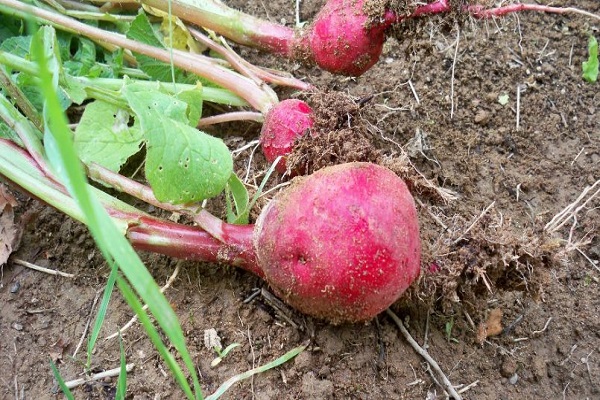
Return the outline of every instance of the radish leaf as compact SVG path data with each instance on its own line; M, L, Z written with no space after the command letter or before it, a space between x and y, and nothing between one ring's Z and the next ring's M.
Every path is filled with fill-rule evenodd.
M147 17L144 13L140 13L131 24L130 28L126 34L127 37L136 41L164 49L167 49L154 30ZM151 77L156 80L167 82L172 80L172 67L168 64L150 57L140 54L135 55L139 63L139 68ZM188 74L179 68L175 68L175 81L179 83L194 83L199 79L194 75Z
M129 114L124 110L103 101L96 101L87 105L75 132L75 145L81 159L85 163L95 162L113 171L117 172L130 156L138 152L142 143L142 133L138 121L132 126L128 126Z
M582 63L583 79L589 82L596 82L598 77L599 71L598 45L597 39L593 36L590 36L588 44L588 51L589 55L588 60Z
M249 199L249 195L242 181L233 172L227 184L226 191L227 215L227 222L235 224L248 224L249 208L248 210Z
M190 126L188 118L188 104L171 96L155 91L149 91L135 83L123 87L123 94L138 118L147 144L146 169L146 176L158 200L178 204L194 202L216 196L224 189L233 169L233 164L230 152L222 140L212 137Z

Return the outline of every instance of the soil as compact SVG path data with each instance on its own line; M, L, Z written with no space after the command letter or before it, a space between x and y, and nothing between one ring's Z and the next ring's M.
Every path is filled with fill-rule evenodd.
M340 77L245 49L237 49L251 61L292 72L327 92L343 92L361 106L346 106L348 118L340 120L359 131L358 141L321 138L318 147L302 146L315 162L310 168L363 157L389 166L408 181L417 201L423 240L422 277L394 307L417 342L424 345L454 385L468 389L461 394L466 399L600 399L600 281L599 198L589 203L556 232L547 232L543 227L600 177L600 90L581 79L581 62L587 58L588 34L598 34L599 23L579 16L526 13L495 21L465 21L460 28L439 17L411 22L389 39L379 63L359 79ZM306 351L282 366L235 385L223 398L234 399L432 399L445 397L443 389L433 380L428 366L403 337L392 320L384 314L365 324L332 326L286 309L287 317L262 296L243 302L258 289L269 289L255 276L229 267L183 261L180 274L165 294L178 314L207 395L230 377L276 358L298 345L309 344ZM20 247L0 272L0 398L60 398L48 363L53 358L65 380L81 377L85 360L85 342L78 346L96 309L95 301L106 283L108 268L84 226L29 198L18 195L17 215L24 219L25 229ZM123 335L127 359L137 365L128 375L128 399L177 399L184 398L138 323ZM228 2L260 17L293 25L295 17L293 1L239 1ZM100 340L93 356L94 371L116 368L119 362L119 340ZM115 291L101 335L108 336L129 321L133 314ZM217 354L204 347L204 330L215 328L224 344L240 343L216 368L209 365ZM116 377L76 387L75 398L113 399ZM166 282L178 261L162 256L143 254L144 260L159 284ZM257 137L258 125L230 124L226 141L234 149ZM76 275L72 278L47 275L15 264L16 258ZM300 3L301 20L310 20L322 4L321 0L306 0ZM267 166L260 155L255 155L249 174L259 181ZM598 0L579 0L576 6L600 14ZM248 151L238 157L240 172L245 170ZM334 104L322 93L312 103ZM210 202L214 211L224 208L221 199ZM314 148L329 149L328 156Z

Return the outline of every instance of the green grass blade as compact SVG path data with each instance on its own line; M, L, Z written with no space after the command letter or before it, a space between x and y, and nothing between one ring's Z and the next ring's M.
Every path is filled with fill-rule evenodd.
M115 400L123 400L125 399L127 384L127 372L126 357L122 338L119 333L120 358L120 371L118 379L115 397Z
M175 379L183 389L188 398L194 398L193 394L187 383L185 376L179 365L173 356L168 350L162 341L158 332L146 312L144 311L143 306L130 287L124 279L118 276L117 279L117 284L125 300L138 316L139 321L144 327L149 338L171 371Z
M65 382L53 361L50 361L52 371L54 376L58 383L61 390L65 396L68 400L74 400L74 397L70 390L67 386Z
M226 381L218 388L216 392L206 398L206 400L216 400L222 395L233 385L238 382L246 379L256 374L261 373L281 365L293 358L303 351L307 346L300 346L295 348L273 361L264 365L234 376Z
M53 162L53 166L82 211L90 231L105 259L109 260L114 259L140 296L148 305L154 317L180 355L193 379L196 398L202 398L201 389L193 361L186 347L184 335L176 315L165 297L160 291L158 286L131 246L112 221L96 197L93 196L74 148L72 140L72 134L67 125L67 119L61 108L52 76L47 67L44 51L40 43L34 42L32 48L39 65L40 88L45 97L44 106L44 121L47 133L46 153ZM183 390L189 395L191 391L187 382L179 380Z
M103 297L97 312L94 325L90 334L90 337L88 341L86 369L90 369L92 353L96 343L108 309L108 305L113 291L118 271L118 266L114 259L111 263L111 270L103 295Z

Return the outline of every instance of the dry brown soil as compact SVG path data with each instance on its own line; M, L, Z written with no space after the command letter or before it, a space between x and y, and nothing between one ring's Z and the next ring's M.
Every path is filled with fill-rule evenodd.
M458 33L452 21L435 18L410 24L387 43L381 61L360 79L338 77L246 50L240 51L251 60L294 72L324 90L334 90L360 98L373 97L360 108L363 135L379 153L363 153L393 167L411 182L421 218L423 249L423 277L395 308L418 343L424 344L455 386L474 385L462 394L467 399L600 399L600 282L599 199L587 205L561 229L551 235L543 230L546 223L600 177L600 86L586 83L580 77L590 31L598 35L600 24L580 16L525 14L496 21L465 21ZM423 399L444 398L443 390L433 381L424 360L409 346L385 314L366 324L336 327L292 313L290 323L261 296L246 304L242 301L265 284L250 274L227 267L188 262L166 295L179 316L206 394L212 393L226 378L278 357L295 346L309 342L309 349L288 364L235 386L224 399ZM0 398L52 399L56 384L49 369L49 359L56 359L62 376L70 380L82 375L86 344L72 357L94 311L92 304L105 285L108 269L85 228L47 207L21 196L18 213L29 217L21 248L13 257L76 274L74 279L50 276L8 262L0 276ZM128 377L129 399L175 399L184 398L138 324L127 331L124 340L128 361L137 364ZM289 24L294 22L294 1L239 1L230 3L258 16ZM241 343L216 369L209 365L215 354L204 347L204 329L215 328L225 344ZM109 335L128 321L132 314L118 293L114 294L101 336ZM118 366L118 340L100 340L92 360L95 372ZM81 386L75 390L76 398L112 399L116 382L115 378ZM177 263L165 257L143 255L159 284L165 282ZM234 148L255 137L258 126L230 125L227 141ZM308 21L322 4L321 0L302 0L300 18ZM487 318L496 308L502 312L500 335L486 337L482 324L487 321L489 334L498 322ZM600 14L600 1L580 0L569 3ZM266 166L260 155L255 157L251 172L259 179ZM459 198L443 201L434 188L451 189ZM223 204L213 200L212 207L219 210ZM408 161L429 181L420 178ZM337 146L339 152L355 150Z

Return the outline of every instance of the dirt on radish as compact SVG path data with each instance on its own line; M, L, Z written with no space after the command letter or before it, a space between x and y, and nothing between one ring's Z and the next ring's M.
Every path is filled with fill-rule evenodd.
M452 23L440 31L438 21L413 21L403 40L389 39L379 62L360 78L349 79L302 67L240 47L242 54L254 61L292 71L322 88L345 92L357 100L374 96L358 111L367 122L358 131L358 145L347 135L317 144L323 161L329 148L347 155L344 145L361 154L419 182L412 189L417 201L423 244L423 274L417 286L395 308L419 343L427 342L429 352L456 386L478 383L462 394L467 399L527 398L596 398L600 392L600 335L600 275L591 263L600 261L599 208L588 208L555 235L544 234L544 225L600 177L600 138L598 89L580 80L589 32L597 32L598 25L577 16L538 15L529 13L495 22L476 21L463 27L458 38ZM227 378L282 354L285 350L310 340L311 347L289 364L235 387L225 398L238 399L321 398L410 399L443 394L430 377L420 357L409 347L385 315L367 324L330 326L285 309L279 309L262 296L243 302L265 285L256 277L230 267L212 268L196 263L185 263L182 273L166 294L180 316L194 360L198 363L207 394ZM0 296L0 365L6 378L0 381L0 397L15 398L15 386L32 398L51 398L54 385L47 359L54 358L66 380L78 377L82 366L71 358L83 333L95 298L105 283L109 271L84 227L58 213L20 195L17 213L30 215L17 258L76 274L74 279L46 275L11 264L2 268ZM140 327L135 324L125 335L128 360L137 364L127 381L134 398L180 398L175 385ZM294 23L294 8L288 0L261 1L227 1L244 11L278 22ZM215 368L209 367L214 354L203 346L203 330L215 327L225 344L242 343ZM229 124L225 140L233 150L258 137L259 125ZM114 296L103 335L109 335L129 321L131 314L119 295ZM96 371L118 366L118 341L101 341L94 357ZM79 387L76 398L104 399L114 393L116 378ZM175 261L159 256L144 256L158 283L164 283L174 268ZM502 333L478 341L478 331L501 308ZM268 163L256 152L248 174L258 184ZM301 1L300 19L309 20L324 2L309 0ZM581 0L576 5L599 14L600 6L596 0ZM250 149L236 160L236 169L243 177ZM516 86L520 87L520 125L516 128ZM210 209L222 210L222 200L216 199ZM564 248L572 225L571 249Z

